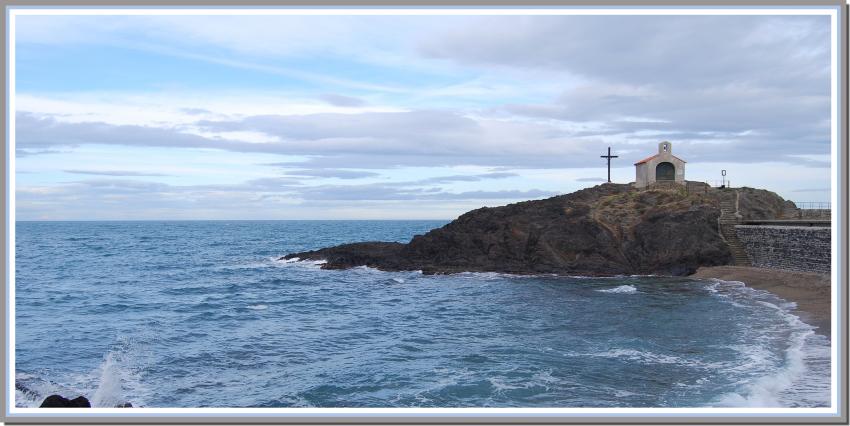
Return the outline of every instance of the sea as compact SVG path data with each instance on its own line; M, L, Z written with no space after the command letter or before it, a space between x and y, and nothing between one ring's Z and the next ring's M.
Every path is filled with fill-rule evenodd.
M359 241L405 241L443 225L445 221L120 221L112 222L17 222L15 246L15 406L36 408L47 395L86 396L96 408L130 404L134 407L821 407L830 405L830 341L792 313L795 304L737 282L656 276L522 276L493 273L423 275L420 271L386 272L364 267L347 270L322 270L321 262L277 260L288 253Z

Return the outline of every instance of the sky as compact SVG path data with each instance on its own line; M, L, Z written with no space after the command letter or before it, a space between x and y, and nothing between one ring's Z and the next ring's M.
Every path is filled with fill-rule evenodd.
M732 185L765 188L793 201L830 200L830 28L828 16L285 16L126 16L26 16L15 17L16 217L21 220L336 219L452 219L468 210L563 194L605 182L607 170L603 155L612 148L612 181L622 184L635 181L634 163L656 152L659 141L671 141L673 153L686 161L686 180L717 181L723 169Z

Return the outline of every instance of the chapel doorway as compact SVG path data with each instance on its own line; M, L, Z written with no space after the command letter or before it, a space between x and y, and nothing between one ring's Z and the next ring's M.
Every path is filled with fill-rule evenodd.
M669 162L662 162L657 165L656 170L656 181L675 181L675 168L673 164Z

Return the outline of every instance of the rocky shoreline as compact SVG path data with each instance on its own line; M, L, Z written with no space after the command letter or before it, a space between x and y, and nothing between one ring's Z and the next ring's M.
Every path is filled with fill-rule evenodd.
M280 259L324 261L324 269L343 269L366 266L388 271L419 270L426 274L443 274L463 272L494 272L520 274L554 274L596 276L632 275L690 275L700 267L727 265L733 261L730 249L719 230L720 204L722 200L735 199L742 217L749 219L770 219L779 217L790 204L772 192L749 188L735 190L710 188L697 182L689 182L688 187L679 185L649 190L639 190L628 184L604 184L548 199L528 201L493 208L485 207L468 212L442 227L414 237L406 244L395 242L362 242L285 255Z
M279 259L324 261L323 269L343 269L366 266L388 271L419 270L426 274L447 274L465 272L493 272L517 274L551 274L593 276L648 275L684 276L740 281L753 288L767 290L782 298L796 303L798 312L803 320L817 328L816 332L830 336L830 276L823 274L733 266L732 253L719 231L720 202L733 200L743 220L765 220L778 219L797 208L771 191L749 188L730 190L713 189L691 181L686 187L675 186L650 190L639 190L625 184L604 184L548 199L529 201L493 208L484 207L464 214L445 226L414 237L409 243L387 242L354 243L286 255Z

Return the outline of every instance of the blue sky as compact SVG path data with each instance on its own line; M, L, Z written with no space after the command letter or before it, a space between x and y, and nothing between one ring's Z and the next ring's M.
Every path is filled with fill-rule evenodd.
M830 188L830 27L826 16L113 16L17 16L16 21L16 210L18 220L225 219L451 219L470 209L562 194L601 183L607 173L601 156L610 145L617 156L611 177L622 184L635 180L633 163L655 152L659 140L671 140L675 154L687 161L688 180L716 180L724 168L733 184L766 188L794 201L827 201Z

